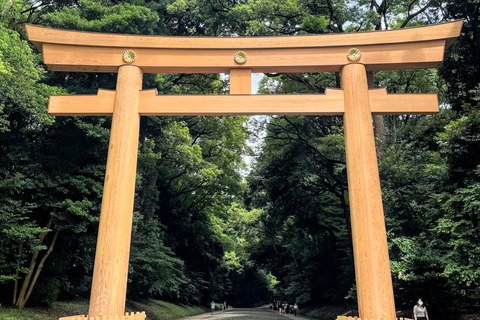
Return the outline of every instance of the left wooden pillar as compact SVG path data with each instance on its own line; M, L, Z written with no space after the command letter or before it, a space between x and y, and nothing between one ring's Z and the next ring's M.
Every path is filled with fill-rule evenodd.
M142 87L142 79L143 73L140 68L132 65L127 65L119 67L115 98L103 196L98 235L89 311L89 317L112 316L124 316L132 222L137 160L140 117L138 112L139 94Z

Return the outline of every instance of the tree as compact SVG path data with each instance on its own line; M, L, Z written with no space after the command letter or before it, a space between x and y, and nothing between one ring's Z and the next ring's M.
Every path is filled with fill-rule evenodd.
M128 294L129 299L140 300L151 297L168 296L175 298L179 298L182 286L186 283L185 268L183 261L175 256L170 249L163 244L160 226L156 220L144 221L143 217L137 215L135 220L134 229L132 237L132 250L130 260Z
M443 4L441 8L447 19L463 19L464 23L461 34L454 46L452 46L446 54L445 61L439 69L441 75L446 81L450 95L448 100L454 110L461 112L468 112L477 105L478 98L480 63L480 40L478 32L480 5L477 1L469 1L462 0L458 1L442 1Z
M254 170L249 179L251 191L251 205L264 209L261 219L263 225L262 240L254 259L267 267L280 282L278 291L285 295L282 299L295 300L305 305L314 301L326 303L338 302L346 295L353 281L353 266L347 267L342 264L352 259L351 243L346 188L346 178L343 140L341 128L336 126L337 117L283 117L272 118L268 126L266 144Z

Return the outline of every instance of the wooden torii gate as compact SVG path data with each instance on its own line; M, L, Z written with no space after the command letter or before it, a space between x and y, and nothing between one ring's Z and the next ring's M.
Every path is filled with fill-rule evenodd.
M54 115L113 115L89 311L89 316L113 319L124 314L129 256L139 133L139 117L151 115L234 115L277 114L308 115L344 115L344 123L349 195L359 314L361 318L392 320L396 317L381 193L371 114L429 114L438 112L437 94L387 94L385 89L368 90L366 71L434 68L443 60L444 51L460 34L462 21L398 30L348 34L279 37L221 38L191 37L168 37L78 32L27 25L28 37L44 56L44 62L52 71L89 72L118 72L116 91L99 90L97 95L51 96L49 112ZM342 89L327 89L326 94L286 95L251 95L251 72L342 72ZM230 73L230 95L157 95L156 90L142 90L142 73Z

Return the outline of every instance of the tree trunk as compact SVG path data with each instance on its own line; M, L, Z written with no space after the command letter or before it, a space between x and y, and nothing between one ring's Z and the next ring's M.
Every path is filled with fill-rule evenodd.
M385 151L385 138L386 134L385 127L382 115L373 115L373 120L375 140L376 147L377 159L379 160L383 159ZM374 75L373 71L367 71L367 81L369 89L375 89L374 79Z
M347 198L348 200L347 194L346 196L345 191L342 187L341 192L339 198L341 202L341 205L346 225L347 233L349 241L350 247L353 253L353 240L351 228L350 214L349 207L347 203Z
M150 208L148 208L147 217L147 221L152 221L154 217L154 214L156 209L155 205L152 204ZM151 184L152 186L156 186L158 178L158 174L155 174L152 179ZM156 200L158 201L158 196Z
M43 268L45 262L48 257L53 250L54 247L57 239L58 238L59 230L56 230L56 231L53 238L49 248L41 260L37 268L34 276L33 279L30 284L25 298L24 299L24 304L27 302L32 292L38 278Z
M15 274L14 287L13 300L12 304L14 305L16 304L18 287L18 278L20 266L22 252L23 250L23 243L21 243L19 247L19 252L17 262L17 266Z
M301 281L304 282L304 277L302 268L295 255L296 254L292 254L293 259L297 269L297 271L300 276Z
M25 306L27 298L27 291L31 292L31 289L29 287L30 281L34 272L35 268L37 264L37 259L39 254L39 250L33 252L30 263L29 269L23 281L21 289L16 300L15 306L22 308ZM46 236L47 232L43 232L38 236L42 244ZM53 216L50 216L49 220L47 223L46 228L50 228L53 220ZM54 237L55 242L57 237ZM37 277L39 275L34 275Z
M340 72L335 72L335 78L336 88L341 88L341 81Z

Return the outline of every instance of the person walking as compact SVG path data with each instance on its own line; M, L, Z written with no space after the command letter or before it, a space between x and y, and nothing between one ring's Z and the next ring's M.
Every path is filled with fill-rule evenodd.
M295 303L293 307L294 315L297 316L298 305Z
M416 304L413 309L414 320L429 320L429 319L426 307L424 305L422 300L420 299L419 298Z
M215 304L213 300L211 303L211 312L213 313L215 309Z

